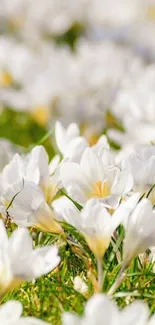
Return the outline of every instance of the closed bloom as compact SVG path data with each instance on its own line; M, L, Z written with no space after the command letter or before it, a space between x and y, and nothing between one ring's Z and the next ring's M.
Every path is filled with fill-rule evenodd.
M83 204L90 198L102 199L104 203L105 203L112 207L116 207L121 196L127 194L132 188L133 184L133 180L131 174L126 170L121 170L114 165L107 166L107 162L110 161L109 157L109 153L107 149L103 150L97 150L98 154L91 148L86 148L81 158L80 164L74 163L72 162L63 164L60 171L60 177L63 185L66 189L69 195L76 201Z
M23 311L22 305L20 302L11 300L13 301L9 301L4 304L0 306L0 316L1 324L4 325L46 325L49 324L45 322L33 317L22 317L22 309Z
M20 228L14 231L8 239L7 232L1 219L0 222L0 278L0 296L2 296L7 292L15 288L22 283L26 281L30 281L43 275L48 273L54 269L58 265L60 261L60 257L58 255L58 249L54 246L47 246L40 248L33 249L33 244L28 229Z
M140 195L135 193L128 201L122 203L118 209L115 215L116 219L123 220L120 222L124 225L125 231L125 237L123 247L123 256L124 264L128 264L132 258L146 251L146 249L152 246L155 246L155 211L150 200L146 199L142 199L138 204L138 202Z
M122 162L122 163L126 169L127 168L132 175L133 177L134 183L133 190L136 192L140 192L141 194L146 193L148 192L155 183L155 167L154 169L155 163L155 146L151 145L146 146L146 145L139 148ZM154 205L155 203L155 191L153 188L149 196L149 197Z

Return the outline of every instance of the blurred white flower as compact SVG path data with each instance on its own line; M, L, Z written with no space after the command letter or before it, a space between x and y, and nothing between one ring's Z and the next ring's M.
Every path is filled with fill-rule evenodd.
M83 277L77 276L76 276L73 281L74 287L74 289L84 295L86 295L88 292L88 287L86 283L82 278Z
M1 139L0 142L0 173L3 169L9 162L12 158L15 153L15 150L17 150L17 147L13 146L12 143L7 140Z
M142 21L147 13L147 1L135 0L136 1L124 0L114 0L116 1L109 0L111 1L105 0L104 1L98 0L94 1L92 0L91 3L90 9L88 15L90 20L90 24L95 27L99 27L108 26L113 26L115 27L122 26L124 27L134 23L135 22L139 21L141 19Z
M114 325L133 325L131 324L140 325L145 325L149 324L153 325L155 320L153 315L150 319L150 314L148 306L144 302L140 301L136 301L132 303L121 311L112 300L103 294L97 294L92 297L85 305L84 315L81 317L69 312L64 313L62 318L63 322L62 321L63 325L84 325L82 324L89 325L101 325L105 324Z
M115 100L112 105L112 110L115 114L117 116L127 125L127 128L132 127L132 120L143 123L149 123L151 126L155 119L155 112L154 108L155 98L154 92L155 86L155 64L151 64L145 67L142 67L134 78L128 74L116 96ZM150 136L154 136L154 131ZM153 138L149 140L155 140ZM129 121L127 120L129 116Z
M60 258L58 255L58 251L57 247L53 246L47 246L40 248L33 249L33 244L28 229L20 228L14 231L8 239L7 232L1 219L0 222L0 278L0 296L2 296L7 292L15 288L22 283L26 281L30 281L43 275L48 273L54 269L60 262Z
M0 316L1 324L4 325L43 325L47 325L49 324L45 322L33 317L22 317L22 309L23 311L22 305L21 303L17 301L11 300L0 306Z

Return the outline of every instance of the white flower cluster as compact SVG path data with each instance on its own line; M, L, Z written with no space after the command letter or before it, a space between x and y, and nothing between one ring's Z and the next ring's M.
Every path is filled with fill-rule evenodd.
M120 48L109 42L101 42L94 44L83 39L79 40L76 46L76 53L72 53L67 47L56 47L54 44L44 43L37 49L23 45L11 38L0 37L0 100L4 107L9 106L17 110L24 110L29 111L36 120L41 124L46 125L50 118L60 116L63 121L68 124L74 120L84 124L88 120L91 125L94 118L99 129L104 125L104 116L107 110L112 104L126 76L133 80L140 74L143 67L143 61L135 55L129 50Z
M55 138L49 136L55 154L51 161L43 145L34 145L25 152L22 147L15 146L5 139L0 139L0 299L25 282L34 280L62 266L63 258L59 242L72 245L83 252L82 243L72 236L72 231L77 234L95 261L97 269L97 275L89 270L87 275L71 277L74 290L79 292L87 299L89 295L88 277L92 284L94 294L86 304L84 314L80 317L69 312L62 312L62 325L155 325L155 316L150 316L147 304L138 301L120 311L111 298L124 280L129 265L137 261L143 265L145 253L152 266L152 275L155 271L155 126L155 0L149 0L0 0L0 115L10 111L14 114L25 116L39 124L42 129L55 130ZM0 305L0 325L41 325L48 324L33 317L22 317L22 304L12 300ZM103 277L103 260L112 251L118 263L118 274L107 290L107 295L102 294L106 272ZM35 241L35 235L41 236L55 237L54 245L38 245ZM120 150L114 150L119 146Z
M77 124L73 123L66 129L58 121L55 126L55 136L57 147L62 157L56 155L49 164L47 153L43 146L36 146L26 155L15 154L1 171L0 178L0 210L2 219L0 223L0 296L2 297L9 291L15 288L25 281L29 281L53 270L61 262L56 246L47 246L33 249L33 243L29 231L25 228L32 227L44 232L61 234L67 239L64 222L74 227L84 238L90 249L95 255L98 265L98 291L102 291L102 259L114 236L119 237L118 228L122 223L125 231L125 235L123 243L123 252L122 267L119 275L109 291L109 295L113 294L122 281L124 272L130 261L138 255L144 253L149 247L154 257L155 241L155 212L154 208L155 200L154 184L155 180L155 150L153 145L140 147L134 152L123 155L121 159L111 150L105 136L101 136L96 145L90 147L85 138L81 136ZM120 312L106 296L96 295L87 303L83 319L68 313L63 315L63 324L84 324L101 325L104 314L105 324L155 324L154 316L149 320L149 313L146 305L138 301ZM10 302L0 308L0 313L4 324L42 324L36 320L29 318L21 318L21 305L15 302ZM88 289L86 283L78 277L74 279L75 289L85 295ZM4 224L13 223L19 227L8 237ZM67 193L56 200L56 194L59 192ZM7 323L8 315L12 312L10 323ZM140 312L137 317L137 307Z
M35 40L45 36L46 34L57 35L61 34L68 30L75 23L81 24L86 27L102 26L108 24L115 26L125 26L139 20L144 21L149 16L151 16L150 12L153 7L154 9L154 1L146 0L136 0L132 1L128 0L117 0L113 1L101 0L79 0L78 2L69 0L45 0L43 3L41 0L37 1L23 0L13 0L10 4L10 0L1 0L1 11L2 27L3 29L8 28L12 25L15 31L19 31L19 34L27 38L35 39Z

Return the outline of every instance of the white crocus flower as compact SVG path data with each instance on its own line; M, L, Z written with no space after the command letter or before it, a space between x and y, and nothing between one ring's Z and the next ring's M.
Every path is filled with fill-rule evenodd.
M23 311L22 305L21 303L17 301L11 300L0 306L0 317L1 325L47 325L49 324L39 319L32 317L22 317L22 309Z
M31 237L28 230L23 228L20 228L14 231L8 239L7 233L2 220L0 220L0 277L0 296L2 296L7 292L15 288L25 281L30 281L41 276L50 272L60 263L60 258L58 255L58 251L57 247L53 246L47 246L40 248L33 249L33 245Z
M133 190L136 192L140 192L141 194L149 192L151 188L155 183L155 167L154 169L155 163L155 146L151 145L149 146L143 146L139 148L125 159L122 163L123 166L128 169L131 174L132 174L134 182ZM154 205L155 203L155 191L153 188L149 196L149 197Z
M121 204L115 213L115 223L121 222L124 226L125 230L125 237L123 245L123 263L118 276L116 280L112 286L109 291L109 295L113 294L118 287L121 283L124 277L123 272L133 258L140 254L145 252L148 248L155 245L155 211L150 200L145 198L140 200L140 194L136 193L129 199Z
M26 227L32 226L47 232L61 233L63 231L59 223L55 214L50 206L46 202L44 194L38 186L31 182L25 182L22 191L15 197L13 202L8 211L9 214L15 223L18 225Z
M132 195L128 200L120 204L120 205L112 216L116 215L115 216L115 223L122 223L125 229L125 237L123 245L123 259L125 266L129 263L131 259L140 254L146 251L146 249L152 246L155 246L155 211L150 200L145 198L140 200L140 193L135 193L137 194Z
M146 199L142 199L133 210L129 215L127 210L126 209L126 203L124 203L124 212L122 208L121 214L122 212L122 218L125 229L125 236L123 248L123 257L125 265L128 262L137 255L146 251L146 249L152 246L155 246L155 210L153 210L152 204L150 200ZM119 213L119 209L117 212Z
M96 257L98 274L98 284L97 288L98 292L102 292L103 278L103 274L102 259L110 243L111 237L114 231L117 227L119 223L119 220L112 217L105 207L103 203L101 203L96 199L89 199L82 211L80 212L71 201L64 198L59 199L54 201L54 206L53 204L55 210L58 214L61 219L72 225L82 233L89 247Z
M111 237L114 231L117 227L121 221L121 219L115 219L115 212L112 217L111 215L105 207L104 203L100 203L97 199L90 199L85 205L81 212L77 209L73 203L69 199L61 198L53 202L54 210L58 213L59 217L76 228L82 233L86 240L90 248L93 252L98 258L102 258L104 254L110 243Z
M36 146L31 152L31 153L22 158L19 154L15 154L9 164L5 166L5 167L0 175L0 212L5 215L5 211L14 197L22 190L25 182L29 181L39 186L45 195L46 201L47 203L51 203L52 200L56 194L59 189L59 166L58 168L59 160L59 156L54 157L49 166L48 163L48 157L44 147L40 146Z
M75 163L71 162L67 162L62 165L60 172L60 177L63 185L66 189L68 193L73 199L83 205L89 198L93 198L104 199L103 201L110 206L114 207L118 202L121 196L127 194L132 188L133 184L133 180L131 174L126 170L121 170L115 166L108 166L104 163L110 160L105 158L107 150L106 148L102 154L103 155L97 155L92 148L86 148L81 158L80 164Z
M61 153L65 159L69 159L73 161L78 161L86 147L88 147L88 143L85 138L80 136L80 131L78 125L75 123L71 123L66 130L62 124L58 121L57 120L55 127L55 137L57 146Z
M65 312L62 317L63 325L104 325L102 324L115 325L153 325L155 320L154 316L150 317L149 309L147 305L141 301L136 301L132 303L121 311L112 300L103 294L97 294L92 297L88 301L85 306L84 314L81 318L75 314L69 312Z

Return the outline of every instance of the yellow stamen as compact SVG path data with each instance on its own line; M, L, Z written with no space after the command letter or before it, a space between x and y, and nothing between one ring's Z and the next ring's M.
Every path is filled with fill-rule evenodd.
M90 194L90 198L96 197L97 198L104 198L110 195L111 193L110 188L107 183L107 182L98 181L95 185L93 183L93 187L94 191Z
M41 187L45 195L46 201L48 204L51 204L52 201L56 195L58 191L58 187L56 185L54 186L55 185L51 186L53 185L46 187L47 186L42 186L41 184Z

